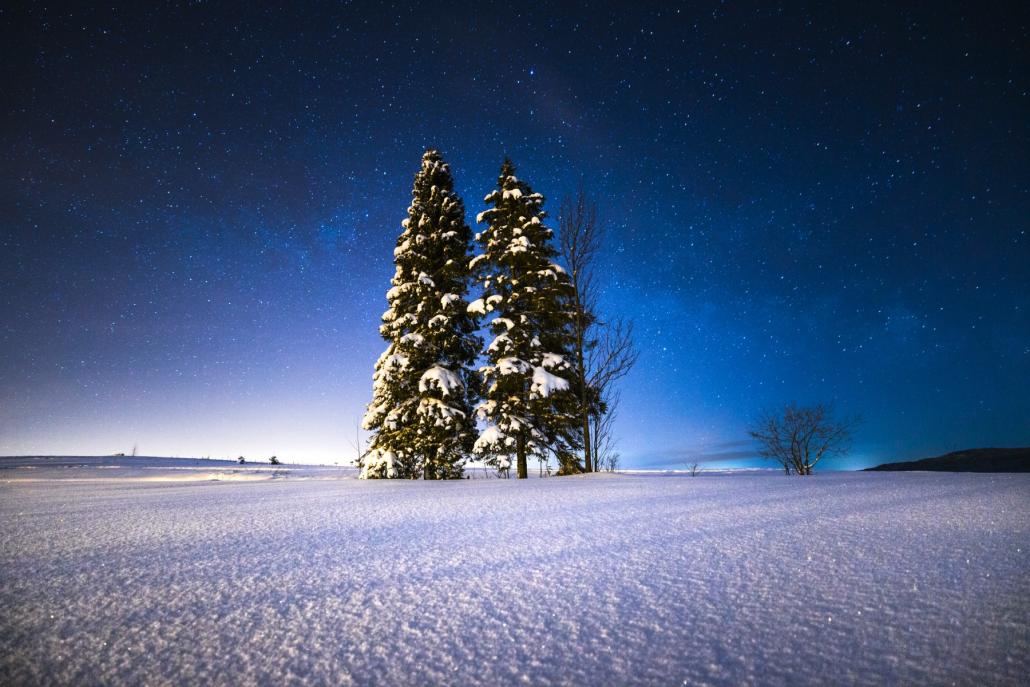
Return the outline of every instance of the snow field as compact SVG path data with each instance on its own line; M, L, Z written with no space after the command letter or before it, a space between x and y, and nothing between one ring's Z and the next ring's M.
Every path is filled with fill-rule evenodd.
M0 684L713 684L1022 684L1030 670L1030 476L904 473L824 474L802 479L767 475L675 477L597 475L527 481L399 482L354 480L158 483L135 480L20 482L0 473L0 514L6 524L0 552Z

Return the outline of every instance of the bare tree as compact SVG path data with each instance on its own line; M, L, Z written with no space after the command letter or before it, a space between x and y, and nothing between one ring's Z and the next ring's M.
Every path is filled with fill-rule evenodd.
M633 344L632 323L619 319L604 321L598 315L599 288L598 263L604 247L604 225L599 221L596 205L581 188L576 197L564 197L559 212L560 248L573 288L572 304L575 345L573 367L584 452L584 466L586 473L600 468L599 445L611 440L599 441L594 434L602 428L610 433L615 404L610 403L615 383L627 374L636 362L638 354ZM602 427L605 414L609 416L607 424Z
M596 416L601 415L610 416L606 429L611 430L615 412L618 406L619 396L616 383L628 374L636 363L639 353L634 344L632 322L617 318L610 321L597 323L586 360L587 386L592 393L591 403L587 406L587 412Z
M688 465L689 473L692 477L695 476L701 472L700 466L698 462L694 461Z
M363 461L370 451L367 447L367 443L361 438L361 422L360 417L355 420L355 435L353 440L347 439L347 443L355 451L356 457L353 463L360 469Z
M598 222L596 204L588 200L585 190L581 189L575 198L567 196L562 199L559 211L560 248L573 288L572 303L574 318L575 358L573 362L584 451L584 468L587 473L594 471L593 446L590 435L591 428L590 415L593 394L588 382L587 355L592 343L589 338L597 322L596 314L597 302L596 260L601 250L603 228Z
M759 443L761 456L779 462L787 474L811 475L815 465L826 456L843 456L850 451L853 432L859 421L857 417L837 419L829 406L822 404L805 407L790 403L781 410L764 412L755 422L748 434Z
M620 395L617 389L609 388L603 400L604 412L591 413L590 417L591 425L592 450L596 460L596 470L613 472L618 469L620 461L620 455L616 449L616 441L614 433L614 421L620 401Z

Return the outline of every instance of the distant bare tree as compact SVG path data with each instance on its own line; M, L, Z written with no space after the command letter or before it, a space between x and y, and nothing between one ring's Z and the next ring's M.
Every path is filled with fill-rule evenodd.
M603 224L599 219L596 205L581 188L576 197L564 197L559 212L560 249L573 287L573 300L575 348L573 365L584 451L584 466L586 473L600 468L598 451L599 442L593 435L605 414L613 414L614 406L609 403L615 383L627 374L636 362L638 354L633 344L632 324L623 320L604 321L599 317L598 306L600 283L598 276L598 261L603 252L605 233Z
M689 473L692 477L697 475L701 471L699 463L695 461L688 465Z
M811 475L814 466L827 456L842 456L850 451L853 432L859 421L857 417L836 419L831 408L823 404L805 407L790 403L781 410L764 412L755 422L748 434L760 444L760 452L763 457L774 460L783 466L786 474Z

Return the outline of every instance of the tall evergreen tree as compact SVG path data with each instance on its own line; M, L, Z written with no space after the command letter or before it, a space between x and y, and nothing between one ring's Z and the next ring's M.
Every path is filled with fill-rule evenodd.
M488 225L477 237L483 252L471 261L472 271L482 290L482 297L469 306L470 312L483 316L496 315L488 324L493 338L486 350L487 363L481 370L484 387L483 400L476 412L488 425L475 444L476 452L493 459L515 455L518 478L528 477L527 455L554 452L559 461L559 475L582 470L573 451L579 443L570 351L573 343L569 302L571 287L565 271L553 261L558 255L552 245L553 233L545 224L544 198L516 177L511 160L504 160L497 188L484 199L494 206L477 216L477 221Z
M478 397L478 377L472 367L479 352L478 320L467 304L472 233L465 221L464 205L454 190L450 170L437 150L427 150L414 180L413 199L394 251L396 271L387 294L388 308L383 315L380 333L389 344L375 365L373 396L362 425L372 432L369 452L362 462L362 478L409 478L444 479L461 477L464 461L476 439L476 422L472 409Z

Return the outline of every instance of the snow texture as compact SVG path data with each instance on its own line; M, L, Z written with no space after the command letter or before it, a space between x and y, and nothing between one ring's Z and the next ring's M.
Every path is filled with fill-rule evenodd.
M514 444L514 439L510 437L506 437L497 426L486 426L480 434L475 443L474 450L478 453L485 453L496 450L509 444Z
M541 357L541 365L546 368L559 370L567 368L568 364L562 355L552 353L543 353Z
M463 392L464 386L459 376L449 369L437 365L430 368L423 373L419 382L419 391L425 393L433 389L439 389L443 396L450 396L456 392Z
M360 476L363 479L367 477L369 472L377 475L382 469L388 478L396 478L399 474L396 468L397 456L391 450L371 449L362 464Z
M557 391L564 391L569 389L569 382L565 379L552 374L542 367L535 367L533 371L532 384L530 388L531 393L544 399Z
M522 374L529 370L531 366L523 360L513 357L505 357L498 360L496 366L497 372L500 376ZM499 336L491 346L500 341L502 344L504 340Z
M804 479L767 475L676 477L595 475L552 479L403 482L297 479L305 469L291 469L286 480L150 483L132 471L66 467L12 468L0 462L0 562L0 684L419 684L548 685L1023 684L1030 671L1030 476L963 474L823 474Z

